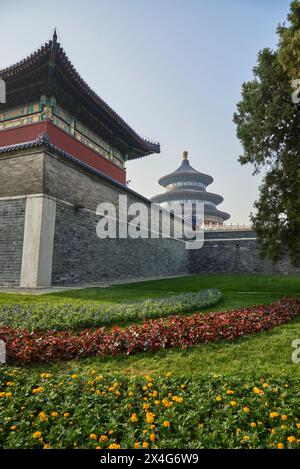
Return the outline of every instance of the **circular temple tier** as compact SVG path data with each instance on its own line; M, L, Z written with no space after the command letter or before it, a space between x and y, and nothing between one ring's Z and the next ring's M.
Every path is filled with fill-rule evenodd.
M157 203L166 208L171 209L176 204L193 203L191 204L204 203L204 225L221 225L231 217L228 213L218 210L216 206L223 202L223 196L206 191L206 187L213 182L213 178L206 174L200 172L191 167L188 158L188 152L184 151L181 165L175 171L160 178L158 182L162 186L166 188L165 192L151 198L152 202Z

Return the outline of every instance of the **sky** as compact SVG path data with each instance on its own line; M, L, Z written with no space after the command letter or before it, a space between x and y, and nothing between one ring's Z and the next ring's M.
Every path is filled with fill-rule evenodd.
M160 142L162 153L127 162L127 179L131 181L129 187L149 198L165 190L156 183L159 177L174 170L180 165L182 152L188 150L190 163L195 169L213 176L215 180L208 190L222 195L225 201L218 207L232 215L228 223L248 224L254 201L258 196L261 176L252 176L252 167L239 165L238 156L243 152L231 117L241 96L241 84L252 78L252 69L256 62L258 51L265 47L275 48L277 43L276 27L285 20L289 9L290 0L60 0L0 0L1 39L0 44L0 69L19 61L52 37L54 26L58 28L59 40L74 66L90 87L141 135Z

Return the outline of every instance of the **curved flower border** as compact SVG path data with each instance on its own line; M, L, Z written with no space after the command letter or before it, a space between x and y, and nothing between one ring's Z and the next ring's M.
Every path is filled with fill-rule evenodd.
M189 317L183 316L176 316L148 321L141 325L133 325L125 328L115 327L109 330L103 327L95 330L85 329L77 333L71 330L59 331L51 330L44 332L32 332L22 329L13 329L8 327L0 328L0 338L5 338L7 345L7 360L24 363L37 362L48 362L56 360L67 360L75 358L91 356L107 356L121 354L131 354L148 351L153 352L162 349L178 347L185 348L207 342L215 342L221 340L231 340L246 335L255 333L275 327L288 322L295 317L300 315L300 299L284 298L268 305L262 305L236 310L221 312L212 312L204 315L197 313Z

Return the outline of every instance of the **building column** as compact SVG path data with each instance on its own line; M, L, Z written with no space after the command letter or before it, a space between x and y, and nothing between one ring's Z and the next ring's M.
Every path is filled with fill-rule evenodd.
M43 287L51 286L53 251L56 210L56 201L42 194L36 195L28 196L26 202L25 221L23 245L22 264L21 272L20 287L28 288Z

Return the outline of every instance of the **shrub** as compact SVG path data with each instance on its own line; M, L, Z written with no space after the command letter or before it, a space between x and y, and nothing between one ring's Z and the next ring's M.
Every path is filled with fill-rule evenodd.
M49 304L35 305L10 305L2 306L0 310L0 327L8 326L14 328L21 327L30 330L43 330L54 329L58 330L73 329L78 329L103 326L119 323L134 322L141 321L148 318L164 317L177 314L181 314L191 312L205 307L212 306L219 302L223 296L218 289L209 289L207 290L201 290L195 293L185 293L176 296L138 302L121 304L104 304L94 303L82 305L70 304L59 304L53 305Z
M176 316L166 319L158 319L147 322L141 325L133 325L123 329L116 327L108 331L104 327L94 330L86 329L77 333L71 330L61 331L40 331L32 332L22 329L0 328L0 338L4 338L7 342L7 359L23 362L61 360L66 360L78 357L101 355L131 354L143 351L156 351L162 348L178 347L185 348L205 342L214 342L220 340L231 340L249 334L269 329L285 323L300 314L300 300L286 298L270 304L219 313L195 314L189 317L181 316Z
M213 375L194 376L189 379L171 376L126 378L118 376L103 376L94 369L78 374L68 371L52 372L15 369L8 367L6 372L0 371L0 419L1 425L0 448L57 448L70 448L108 449L116 447L131 448L300 448L299 380L267 376L255 378L246 376L242 378Z

